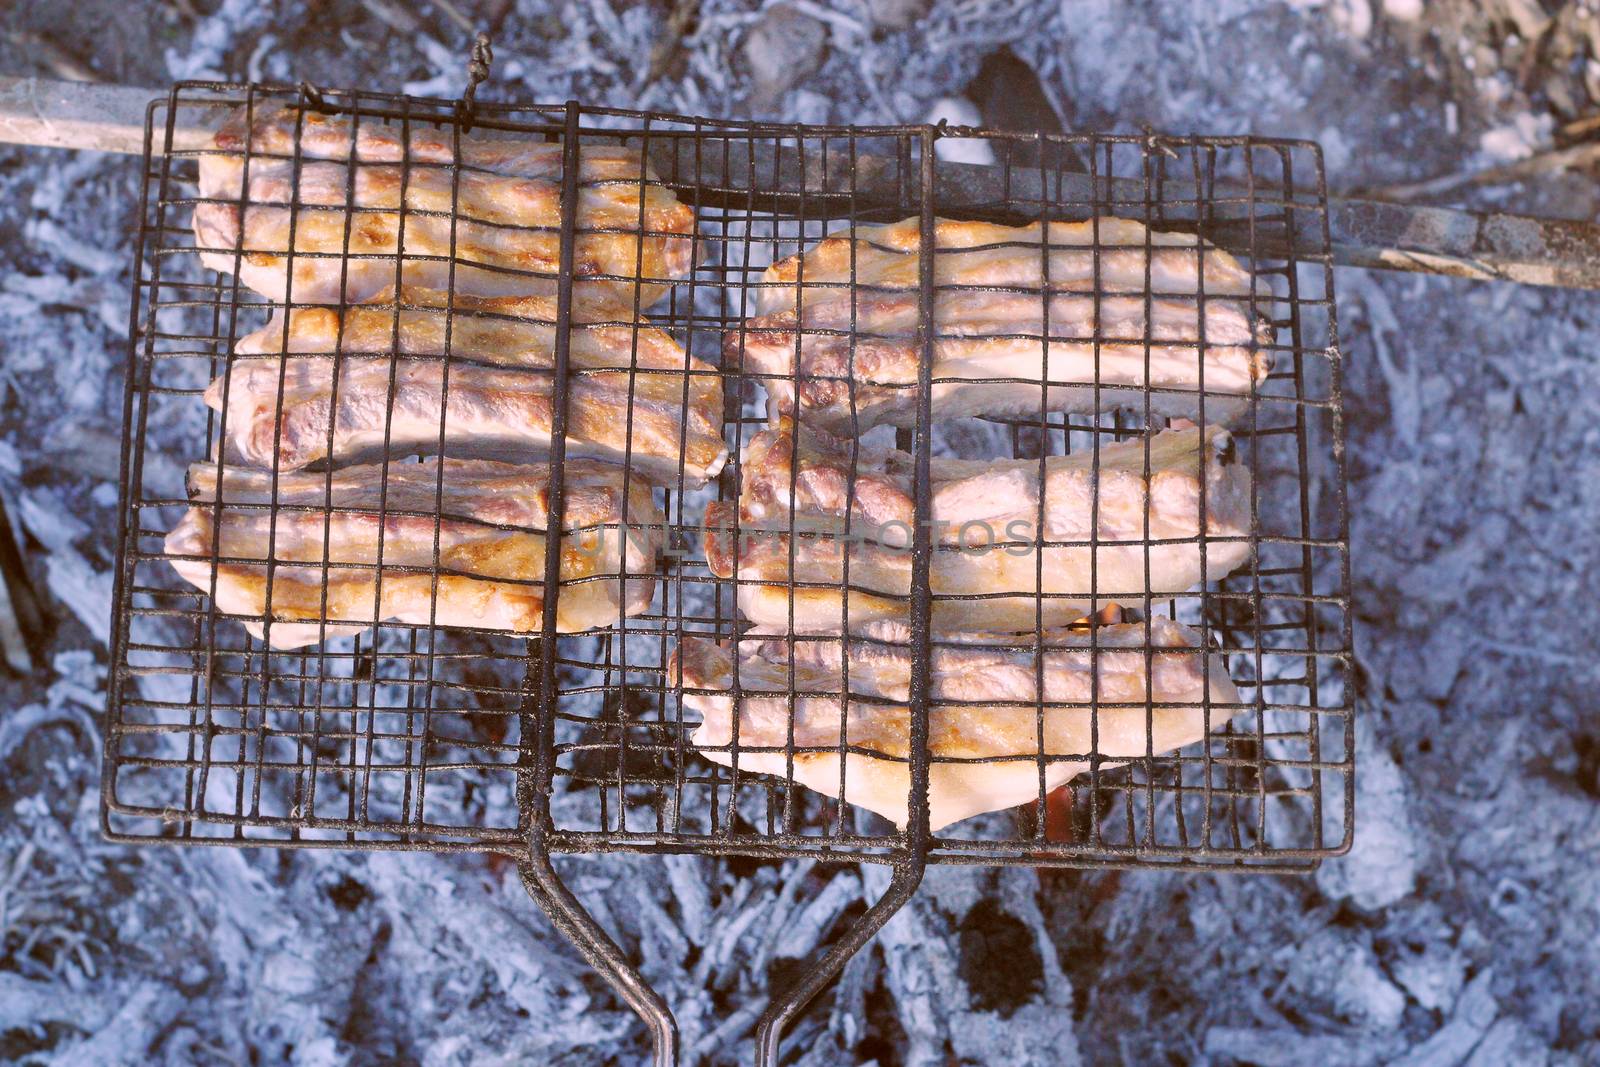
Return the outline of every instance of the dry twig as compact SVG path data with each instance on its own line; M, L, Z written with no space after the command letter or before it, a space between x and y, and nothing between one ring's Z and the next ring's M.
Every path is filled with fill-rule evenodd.
M1586 140L1592 137L1600 136L1600 112L1573 121L1561 127L1556 133L1557 143L1570 144Z
M421 23L417 16L405 6L392 0L361 0L362 6L374 17L397 32L404 34L414 34L420 29Z
M676 0L673 9L665 23L663 35L652 46L648 70L641 88L652 84L667 74L672 67L682 58L686 50L685 39L692 31L698 19L700 4L699 0Z
M6 38L20 50L29 55L41 66L60 78L70 81L91 82L102 82L106 80L70 51L47 35L25 30L6 31Z
M1365 198L1395 201L1410 201L1435 197L1470 186L1489 186L1509 184L1600 164L1600 143L1586 143L1536 153L1524 159L1475 171L1457 172L1413 183L1404 183L1361 190L1360 195Z
M452 0L432 0L435 6L468 34L474 34L478 29L473 23Z

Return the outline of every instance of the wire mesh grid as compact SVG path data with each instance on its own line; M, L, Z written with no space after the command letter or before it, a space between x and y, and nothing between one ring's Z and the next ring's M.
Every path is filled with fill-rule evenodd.
M1351 823L1348 571L1338 365L1321 159L1312 144L1254 138L1012 135L965 129L774 126L580 107L476 106L377 94L186 84L152 106L135 293L105 794L108 832L118 839L384 848L678 851L766 856L831 854L883 861L1298 868L1347 846ZM974 486L960 459L1011 472L990 497L1021 491L1038 519L978 553L935 529L943 485ZM1195 533L1153 534L1160 429L1194 435ZM963 301L1010 321L982 339L1038 348L1035 371L947 369ZM1013 806L925 833L926 796L989 766L1002 772ZM779 514L754 523L746 504L778 433L764 400L786 389L797 412ZM1212 320L1230 307L1248 316L1249 403L1212 381ZM807 433L825 439L845 449L838 515L801 515ZM220 101L255 119L281 109L287 139L187 148L181 130L211 125ZM1113 449L1142 492L1137 535L1109 538L1099 521ZM1029 724L1023 751L940 749L970 715ZM997 559L1011 547L1037 583L1010 598L960 582L969 558ZM859 540L867 484L902 493L904 542ZM1057 469L1086 479L1087 529L1062 535L1045 517ZM1206 585L1149 591L1152 560L1168 549L1195 554ZM203 263L191 217L209 204L236 213L234 241ZM471 139L543 160L511 183L462 156ZM1249 278L1245 291L1208 292L1212 252L1194 233L1233 253ZM861 766L903 788L889 819L863 808ZM170 532L186 522L220 533L186 553L199 579L179 580ZM496 478L433 459L495 436ZM1228 528L1207 464L1249 474ZM970 693L949 683L959 665L976 681L1033 676L1031 692ZM203 162L222 158L241 172L231 199L201 190ZM1011 621L979 647L960 635L962 619L993 611ZM689 679L686 649L728 659L731 680ZM1032 390L1023 403L959 405L971 385ZM323 410L294 453L289 408L310 393ZM1151 364L1178 352L1199 381L1156 385ZM1014 228L961 249L946 246L962 221ZM1056 348L1088 357L1089 377L1056 381ZM1170 248L1201 280L1187 293L1163 280ZM1111 585L1107 570L1131 548L1141 591ZM705 405L719 405L720 445L691 442ZM777 637L750 637L755 604L778 605ZM1162 674L1199 675L1201 689L1162 699ZM949 163L951 142L988 151L991 165ZM1112 359L1131 360L1144 389L1101 374ZM1170 716L1192 724L1175 752L1159 741ZM666 224L662 196L692 208L687 226ZM1121 624L1066 626L1117 603ZM831 276L818 248L832 234L845 258ZM857 736L865 721L891 721L888 744ZM512 553L515 567L485 570L486 545ZM1081 589L1046 577L1089 561ZM545 553L541 533L565 520L562 551ZM1127 674L1136 687L1119 702L1099 690ZM254 534L224 552L229 516ZM1069 248L1043 223L1082 223ZM854 686L885 662L899 682ZM633 172L586 170L610 152ZM1165 313L1193 331L1154 336ZM750 733L776 711L780 739ZM818 602L831 627L796 617ZM1193 638L1160 641L1170 619ZM175 456L197 460L184 488ZM1014 277L1017 247L1036 265ZM822 738L796 735L812 713ZM1131 728L1127 751L1102 740ZM1205 559L1237 560L1226 578Z

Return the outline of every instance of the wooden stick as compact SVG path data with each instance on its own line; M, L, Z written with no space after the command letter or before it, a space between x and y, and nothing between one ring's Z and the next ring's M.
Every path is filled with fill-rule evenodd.
M1600 290L1600 225L1585 221L1551 219L1381 201L1332 198L1327 217L1333 260L1342 265ZM150 102L168 97L159 89L0 77L0 141L44 146L142 154L145 118ZM818 159L799 155L791 146L778 156L771 144L756 143L753 161L746 151L731 153L724 173L722 152L696 152L689 140L658 135L652 139L652 161L661 175L698 175L705 200L716 200L716 190L777 189L814 196L842 196L850 185L836 164L825 173ZM1014 170L1008 183L999 167L940 162L936 195L942 205L997 203L1007 194L1023 198L1040 196L1037 171ZM1238 222L1221 222L1205 231L1221 247L1275 257L1322 245L1318 213L1298 210L1294 233L1250 235ZM220 97L209 105L186 99L173 132L172 148L189 151L210 146L210 130L231 103ZM901 196L894 159L862 154L855 169L854 192L865 201L880 196L892 206ZM1087 175L1066 174L1061 177L1066 194L1075 195L1073 183L1088 183ZM164 140L166 111L156 109L158 150ZM1179 183L1168 183L1167 194L1178 199L1194 194Z
M0 77L0 141L38 146L135 154L143 154L146 113L151 102L168 96L164 90L128 86L59 81L34 78ZM175 130L174 147L185 149L200 148L209 142L210 130L195 126L185 126Z

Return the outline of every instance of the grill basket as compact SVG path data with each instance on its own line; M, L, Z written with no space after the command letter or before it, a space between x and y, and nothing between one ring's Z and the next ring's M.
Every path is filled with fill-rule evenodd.
M530 892L655 1027L662 1063L673 1058L671 1016L561 882L552 854L625 851L761 857L815 856L894 865L891 890L773 1004L763 1024L762 1047L774 1057L781 1028L913 891L927 863L1302 871L1349 846L1352 817L1352 679L1339 367L1321 155L1313 143L1245 137L1045 136L926 126L828 127L718 121L581 106L523 107L276 87L183 83L149 109L126 398L126 431L103 801L107 835L128 842L500 852L518 859ZM1117 761L1088 753L1089 768L1060 793L1019 807L930 833L915 793L908 830L782 778L713 765L688 740L698 720L667 671L669 655L687 636L728 640L741 630L733 580L715 576L700 549L707 501L738 499L740 448L767 425L757 375L721 361L722 337L751 315L763 268L841 228L918 218L926 249L937 216L1017 224L1115 215L1206 238L1237 256L1258 279L1252 310L1271 326L1273 370L1233 433L1238 458L1252 471L1248 564L1195 593L1119 601L1142 619L1166 614L1196 627L1223 656L1243 706L1227 724L1179 751ZM388 623L293 651L272 650L171 570L161 540L188 508L178 462L215 456L221 427L200 393L228 368L237 339L264 324L274 305L200 264L191 227L199 155L181 131L215 124L219 104L257 109L277 104L454 134L467 125L563 146L556 410L569 401L561 360L569 330L579 187L575 162L586 145L621 142L641 148L658 181L695 209L695 272L642 314L712 366L722 363L728 467L703 490L681 477L656 491L666 545L649 609L603 631L560 636L547 610L542 633L519 634ZM920 462L964 442L1019 459L1088 452L1140 436L1151 423L1136 411L1077 417L1046 411L1011 419L898 433L898 444ZM912 545L911 779L926 783L928 682L931 547L923 535ZM949 162L948 143L988 147L992 166ZM930 268L918 288L924 340L935 288ZM905 403L927 405L934 382L926 368ZM563 466L553 464L552 496L559 498ZM925 482L916 514L930 515Z

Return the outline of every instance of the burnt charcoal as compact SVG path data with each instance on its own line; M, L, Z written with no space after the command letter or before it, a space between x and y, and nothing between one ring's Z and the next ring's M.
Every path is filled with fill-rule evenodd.
M371 899L371 891L364 885L347 875L342 877L326 891L329 898L340 910L348 912L355 911Z
M656 694L631 685L619 693L606 693L602 719L585 725L570 754L572 772L578 780L594 782L615 782L619 773L630 781L671 781L672 773L666 762L672 754L654 750L665 743L667 735L663 730L641 729L638 724L654 717L658 702ZM624 722L634 725L625 727L618 724L619 714Z
M63 716L41 719L38 726L27 733L0 766L0 802L9 804L14 798L35 797L47 798L52 805L67 805L74 783L64 771L92 747L79 724ZM45 711L35 706L10 712L21 719L31 711Z
M1590 734L1579 734L1574 739L1574 745L1578 758L1578 764L1575 773L1575 779L1582 790L1592 797L1600 798L1600 737Z
M22 1063L35 1054L47 1052L64 1040L70 1040L73 1032L71 1028L62 1024L50 1024L37 1027L35 1033L20 1029L10 1030L0 1033L0 1060L9 1063Z
M753 877L758 871L771 866L770 861L751 857L731 856L725 860L729 874L735 879L747 879ZM731 836L737 839L750 840L758 832L756 827L736 811L729 828ZM726 797L724 790L720 795Z
M776 956L768 964L766 970L767 987L776 995L788 989L808 971L808 959L804 957Z
M880 985L869 990L865 998L865 1034L857 1044L854 1051L859 1063L875 1062L882 1067L901 1067L905 1062L904 1051L907 1046L907 1037L893 998L887 989Z
M400 1007L395 990L383 982L375 967L390 943L393 929L384 922L377 928L371 948L362 967L355 975L348 1014L340 1034L341 1039L370 1057L372 1062L404 1062L416 1058L413 1050L408 1048L403 1036L384 1024L388 1014Z
M966 96L977 105L985 126L1003 131L1061 133L1065 128L1063 120L1042 88L1037 72L1007 46L1002 46L984 57L976 76L966 89ZM1010 161L1013 166L1040 167L1067 172L1084 172L1088 169L1073 146L1046 143L1042 155L1038 143L1019 141L1010 149ZM1003 162L1005 149L996 147Z
M1040 993L1043 985L1043 970L1032 931L996 901L986 899L973 906L959 925L960 976L967 985L974 1009L996 1012L1006 1018Z

